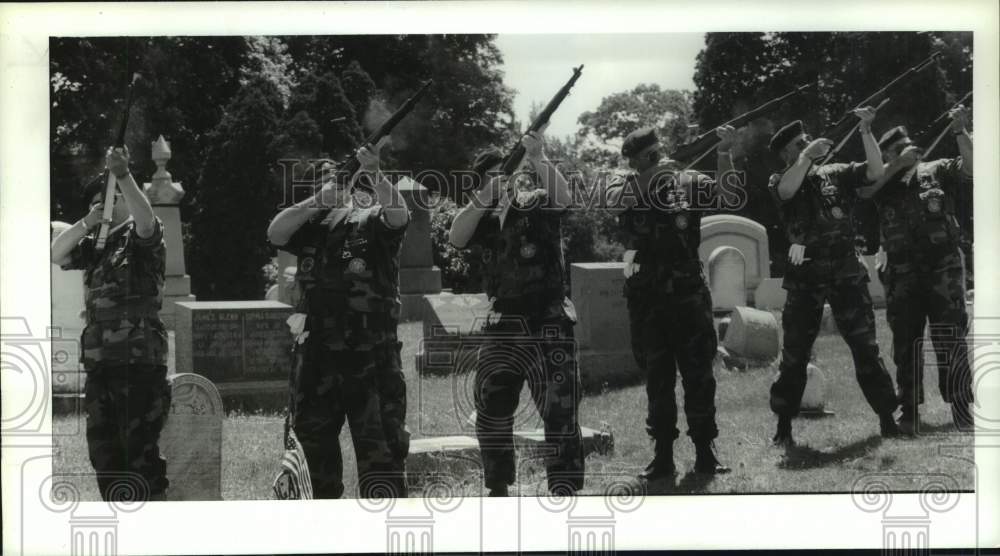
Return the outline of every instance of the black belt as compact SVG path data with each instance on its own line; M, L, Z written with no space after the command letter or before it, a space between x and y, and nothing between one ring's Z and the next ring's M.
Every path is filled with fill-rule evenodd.
M825 247L807 246L805 250L805 257L812 259L820 258L829 259L841 258L851 256L856 256L856 249L853 243L845 243L832 246Z

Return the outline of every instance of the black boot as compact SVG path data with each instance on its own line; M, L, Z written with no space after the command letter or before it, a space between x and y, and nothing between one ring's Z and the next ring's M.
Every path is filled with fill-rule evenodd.
M488 497L508 497L508 490L506 485L505 485L489 489Z
M675 475L676 471L673 459L673 440L656 440L654 444L654 459L649 463L644 471L640 473L639 478L648 481L667 478L671 478Z
M953 421L957 429L961 432L974 432L974 420L969 403L961 402L951 402L951 406Z
M732 470L719 462L715 455L711 441L703 441L696 443L696 459L694 469L695 473L714 474L721 474L728 473Z
M776 446L783 446L787 447L795 445L792 435L791 417L785 416L779 416L778 420L776 433L772 440L773 444Z
M895 421L891 412L887 412L879 415L880 427L880 433L883 438L894 438L901 435L900 429Z
M898 429L900 434L913 437L916 433L918 418L918 413L915 405L904 405L902 408L902 413L898 423Z

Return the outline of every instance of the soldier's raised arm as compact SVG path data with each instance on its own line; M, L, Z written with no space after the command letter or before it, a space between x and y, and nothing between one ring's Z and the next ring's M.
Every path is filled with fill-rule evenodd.
M566 208L572 204L572 196L566 179L558 169L548 158L545 154L542 132L529 132L522 138L521 142L525 149L525 156L539 177L540 183L547 193L553 208Z
M466 247L473 236L483 215L494 206L501 187L507 180L501 176L496 175L491 176L499 167L503 160L503 153L497 148L487 148L477 155L473 164L472 169L479 181L470 201L456 214L449 231L449 242L457 248L461 249Z
M382 208L382 212L385 222L390 228L397 229L404 227L409 222L410 214L405 201L396 187L381 174L379 166L381 149L388 140L388 136L382 139L372 150L362 146L357 155L361 166L354 179L368 179L372 184L378 203Z
M962 158L961 167L962 171L969 177L973 177L973 146L972 139L968 131L969 114L967 108L963 106L958 106L948 113L951 118L951 133L955 136L960 154Z
M122 193L126 208L135 222L135 232L141 238L146 239L151 237L155 231L156 222L154 213L148 199L138 186L129 170L129 153L127 147L118 147L108 150L106 157L106 163L109 170L116 178L118 186Z
M797 193L809 171L815 162L825 156L832 146L832 140L821 138L810 141L810 137L804 133L802 121L797 120L781 128L772 138L769 146L772 151L777 153L788 166L782 175L777 185L777 193L779 200L784 201L790 199Z
M271 244L278 247L286 245L294 233L315 215L322 211L343 206L349 185L338 185L335 180L329 180L322 188L320 192L279 212L270 223L267 232L268 239Z

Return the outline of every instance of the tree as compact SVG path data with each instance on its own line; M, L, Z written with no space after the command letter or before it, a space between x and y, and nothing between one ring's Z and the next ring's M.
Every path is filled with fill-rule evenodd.
M582 126L576 134L585 147L581 155L589 162L598 166L615 167L619 165L621 144L626 136L634 130L647 126L655 127L661 142L668 152L688 138L692 111L690 103L690 92L662 89L656 84L640 84L631 90L613 94L603 99L595 111L585 112L579 116L578 123Z
M261 270L272 254L264 232L281 199L281 177L274 161L280 157L277 147L288 143L289 139L280 135L283 109L281 95L274 83L259 76L241 90L225 108L223 118L209 134L203 169L198 179L197 193L192 201L191 233L196 240L187 244L194 294L202 300L258 299L262 297L265 278Z
M944 56L936 67L921 73L880 111L874 126L876 136L895 125L905 124L915 131L923 128L968 89L966 68L971 67L971 33L944 34L904 32L811 33L707 33L705 47L698 55L695 75L694 112L703 129L716 125L805 83L814 83L814 89L785 103L776 113L753 122L740 132L739 142L734 149L737 167L745 171L748 203L740 212L764 225L768 230L772 259L772 274L781 275L787 245L777 212L766 188L770 174L780 169L781 161L766 148L770 137L781 125L800 118L810 133L817 137L833 121L902 72L927 57L933 50L943 50ZM855 138L847 143L837 159L842 161L863 160L862 142Z

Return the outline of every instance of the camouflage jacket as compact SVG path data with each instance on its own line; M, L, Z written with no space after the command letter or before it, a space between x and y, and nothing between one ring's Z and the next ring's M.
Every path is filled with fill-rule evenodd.
M162 223L156 218L154 234L144 240L136 234L134 221L129 220L109 232L104 250L98 253L95 248L97 231L93 232L83 238L70 254L70 261L61 267L66 270L75 269L84 270L87 323L81 338L81 360L86 370L90 371L98 365L120 365L137 364L166 365L167 349L167 333L158 313L161 308L165 269L165 246Z
M614 178L609 185L609 191L625 187L623 195L634 195L637 204L617 217L626 249L636 249L634 262L640 264L640 270L626 280L624 290L625 296L654 294L689 293L706 286L698 250L701 240L701 219L706 207L700 205L714 198L715 182L705 174L696 173L692 185L698 189L699 195L693 195L690 187L681 185L671 166L661 165L650 171L656 181L650 184L648 195L638 195L639 174L632 173Z
M866 163L837 163L822 166L811 170L796 193L790 199L782 200L777 191L782 173L773 174L769 181L769 190L778 206L789 243L805 245L805 256L809 260L798 266L788 264L782 286L786 289L805 289L841 282L862 283L868 281L867 271L861 262L857 253L855 240L857 229L854 219L854 208L858 201L857 188L867 185Z
M396 340L400 306L399 283L399 257L407 225L394 229L385 222L381 205L364 208L355 207L331 230L325 220L331 213L321 212L301 226L285 245L277 247L299 257L295 281L301 293L296 311L307 314L306 329L331 349L366 351L377 345Z
M946 251L953 251L958 248L960 237L956 215L956 198L960 193L959 188L971 186L971 178L962 171L962 158L954 158L919 163L916 171L907 184L902 181L908 170L899 171L876 195L875 200L878 207L882 244L892 263L893 256L907 252L935 257Z
M575 322L575 311L565 292L565 265L562 247L562 233L561 218L566 210L551 208L544 188L519 192L506 209L502 204L489 210L482 215L467 247L483 259L484 290L492 302L492 311L501 314L526 316L530 320L551 320L566 318Z

